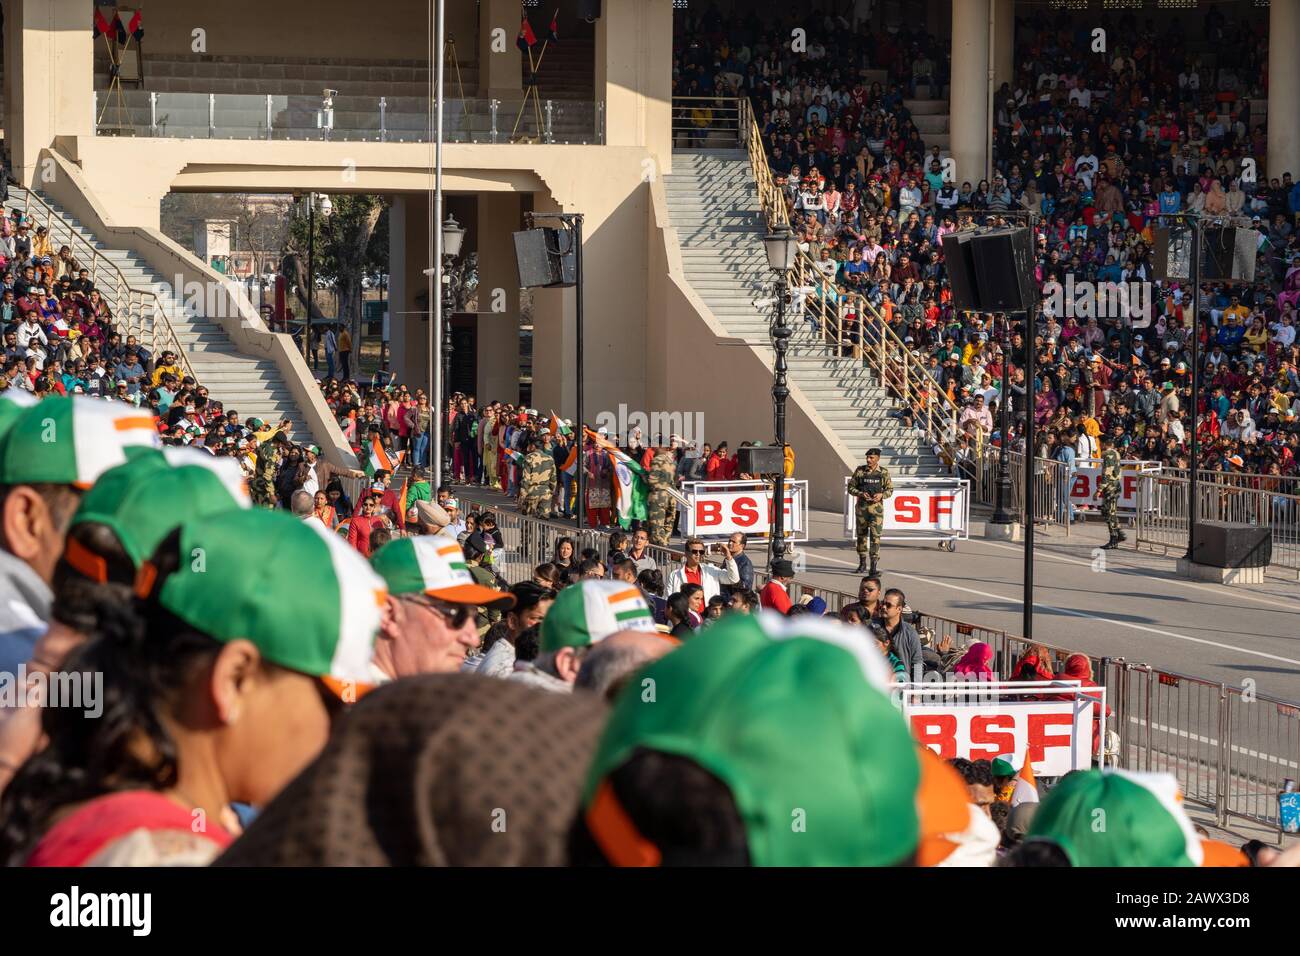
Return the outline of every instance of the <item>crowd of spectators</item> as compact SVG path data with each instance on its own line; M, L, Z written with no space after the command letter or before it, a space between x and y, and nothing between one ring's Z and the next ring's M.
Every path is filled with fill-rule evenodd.
M1021 444L1026 407L1045 428L1041 453L1066 458L1065 446L1088 452L1087 436L1115 433L1125 456L1186 467L1193 422L1200 428L1200 467L1276 477L1296 476L1300 429L1300 348L1295 339L1300 291L1300 189L1289 170L1263 170L1267 131L1250 101L1265 91L1266 15L1238 9L1231 18L1216 6L1193 32L1183 17L1103 17L1110 53L1092 52L1094 20L1036 7L1017 23L1015 75L995 92L992 180L954 169L938 144L925 145L907 107L912 96L941 97L949 58L940 40L908 28L890 34L845 14L826 17L805 51L792 48L789 29L808 23L758 22L753 15L725 19L715 10L682 12L675 90L679 95L749 96L790 221L819 281L806 291L828 303L837 326L811 329L847 356L887 334L909 349L959 411L960 429L938 449L954 469L1001 441L1002 317L955 310L941 252L944 235L987 225L1033 225L1035 280L1043 297L1032 323L1038 375L1027 388L1023 373L1024 324L1013 316L1009 441ZM1178 214L1237 225L1259 235L1254 283L1204 282L1198 291L1201 407L1191 410L1191 288L1187 281L1157 281L1152 255L1155 229ZM886 70L887 84L864 82L866 70ZM921 407L900 412L919 426Z

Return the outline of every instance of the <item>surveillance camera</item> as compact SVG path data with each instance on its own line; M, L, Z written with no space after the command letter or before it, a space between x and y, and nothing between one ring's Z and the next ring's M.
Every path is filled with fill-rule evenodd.
M338 95L338 91L333 89L326 88L323 92L324 98L331 99Z

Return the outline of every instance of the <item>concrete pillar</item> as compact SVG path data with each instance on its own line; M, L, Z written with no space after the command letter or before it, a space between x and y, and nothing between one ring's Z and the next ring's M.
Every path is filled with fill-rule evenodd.
M991 0L953 0L952 9L953 20L950 94L950 150L956 162L956 182L970 181L973 186L986 176L989 167L988 138L991 119L988 113L989 49L989 17Z
M518 101L522 94L522 58L515 42L521 22L520 5L516 0L480 0L478 33L479 97ZM503 30L505 50L500 49L501 43L497 42L497 50L493 51L493 32Z
M1269 43L1267 121L1268 139L1267 176L1279 178L1288 170L1295 179L1300 177L1300 58L1295 55L1300 42L1300 0L1271 0L1269 16ZM1247 127L1251 125L1249 117L1244 117Z
M389 213L390 282L389 295L390 330L390 368L397 374L397 380L411 387L428 387L428 312L417 304L417 296L428 291L428 281L422 271L428 267L428 232L429 214L427 193L408 193L395 195Z
M479 280L478 292L476 393L482 403L494 400L513 403L518 402L520 361L519 350L519 287L512 233L520 228L520 194L509 192L485 192L477 197L477 245Z
M1015 0L994 0L994 39L993 62L995 90L1005 82L1011 82L1014 74Z
M604 119L607 145L644 147L656 159L660 174L671 172L671 71L664 66L672 61L672 0L604 0L602 16L596 22L595 83L596 99L604 101Z
M92 5L86 0L10 0L5 5L5 31L7 47L6 66L6 139L9 144L14 176L25 185L39 185L38 154L60 136L89 136L93 134L93 42L90 24Z

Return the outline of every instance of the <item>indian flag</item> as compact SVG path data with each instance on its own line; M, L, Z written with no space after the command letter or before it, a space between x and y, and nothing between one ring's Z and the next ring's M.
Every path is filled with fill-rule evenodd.
M504 452L507 458L511 461L518 467L522 468L524 464L524 457L521 453L514 449L507 448Z
M558 434L568 436L572 434L571 430L552 410L550 418L549 431L552 437Z
M399 451L394 457L385 449L380 438L376 436L372 439L364 470L367 476L373 477L377 472L382 470L391 473L395 472L400 465L403 455Z
M1015 774L1008 805L1014 808L1022 803L1039 803L1039 795L1035 775L1029 760L1025 759L1018 772L1015 771L1017 761L1014 754L1007 753L999 756L993 762L993 772L995 776L1008 776Z
M565 473L572 475L576 474L578 457L578 446L576 442L570 447L567 459L561 469Z
M614 487L619 524L624 528L629 527L632 520L645 520L647 516L648 481L641 465L598 434L587 429L585 434L594 440L597 445L609 453L614 463Z

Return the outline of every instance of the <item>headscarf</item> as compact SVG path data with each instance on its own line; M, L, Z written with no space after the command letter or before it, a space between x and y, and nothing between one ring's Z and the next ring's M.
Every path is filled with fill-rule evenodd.
M368 694L342 721L322 754L272 801L216 866L556 866L565 863L567 831L578 809L582 778L606 719L604 703L586 694L563 695L543 692L513 681L487 680L471 674L442 674L405 678Z
M957 674L973 674L983 677L993 677L992 672L988 665L993 658L993 650L987 643L977 642L969 647L954 669Z
M1083 418L1083 427L1086 434L1092 438L1099 438L1101 434L1101 429L1100 425L1095 418L1089 417Z

